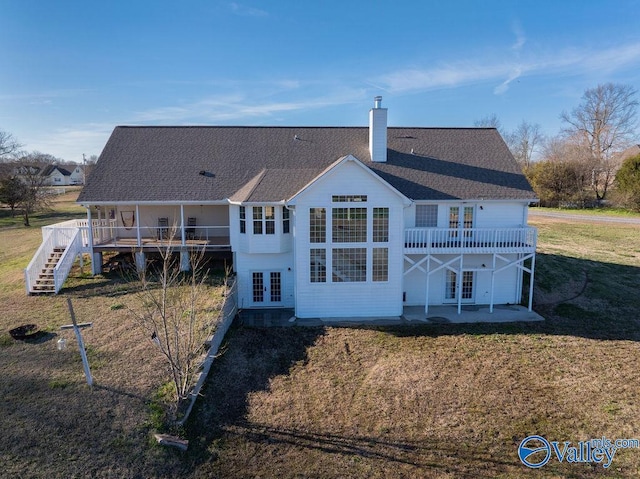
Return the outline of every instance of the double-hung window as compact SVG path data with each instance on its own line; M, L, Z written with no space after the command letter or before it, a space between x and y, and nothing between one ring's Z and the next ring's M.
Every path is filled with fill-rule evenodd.
M253 234L275 234L275 207L271 206L267 206L263 207L259 206L253 206Z

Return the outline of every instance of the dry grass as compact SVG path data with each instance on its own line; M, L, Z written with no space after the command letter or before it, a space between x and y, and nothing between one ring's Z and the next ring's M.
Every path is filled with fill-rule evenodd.
M187 454L164 449L149 442L156 420L150 401L162 385L162 363L149 340L133 327L121 306L129 299L126 287L114 278L87 278L78 270L61 297L26 297L20 273L39 242L40 230L1 230L0 300L6 312L0 319L0 461L3 477L406 477L522 477L531 474L517 459L517 445L525 436L538 433L551 440L576 441L604 435L612 439L637 437L640 426L640 374L638 369L640 301L640 227L568 224L542 219L535 221L541 229L536 292L537 307L549 320L534 324L431 325L417 328L352 329L332 328L253 329L235 326L184 434L191 440ZM72 296L78 320L95 322L85 336L98 387L90 391L84 382L77 347L59 353L55 347L60 325L69 322L64 296ZM637 477L640 473L640 450L618 451L610 469L551 462L536 473L537 477ZM11 326L35 321L52 333L37 343L14 342L5 333Z
M535 324L431 325L417 328L353 329L338 328L263 330L239 328L230 335L228 349L212 377L191 432L199 462L194 469L197 477L510 477L520 477L532 472L520 463L516 450L522 438L537 433L551 440L575 442L598 437L635 438L640 427L640 376L637 359L640 336L640 268L640 227L568 224L540 219L537 223L541 230L536 297L548 321ZM540 477L637 477L640 472L640 450L618 451L611 468L551 462L536 474Z
M185 468L180 455L152 444L151 434L161 423L162 417L154 399L166 380L164 362L146 334L136 328L124 307L134 301L129 285L117 276L89 278L87 265L82 272L77 266L59 296L26 296L22 271L41 242L40 227L7 227L0 229L0 301L4 313L0 317L0 450L1 477L174 477ZM65 297L72 298L78 322L93 322L93 328L82 330L92 370L97 386L90 390L86 384L75 338L71 331L60 331L60 325L71 323ZM59 218L52 212L43 213L46 219L34 217L34 223L46 224L84 215L83 209L73 205L77 191L57 199L56 209L63 212ZM36 323L47 333L36 341L15 341L8 334L8 329L26 323ZM64 336L70 345L66 351L57 351L56 341Z

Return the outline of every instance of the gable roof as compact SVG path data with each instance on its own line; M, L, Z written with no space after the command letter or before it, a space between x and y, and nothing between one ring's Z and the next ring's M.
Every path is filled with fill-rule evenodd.
M55 165L52 164L48 165L42 170L40 174L44 176L50 176L53 172L58 171L64 176L70 176L71 172L64 168L58 165Z
M388 128L388 157L386 163L372 163L368 148L368 127L125 127L115 128L77 202L216 202L232 198L238 201L279 201L288 199L341 157L351 154L401 193L414 200L475 199L498 199L531 200L535 195L498 132L492 128Z

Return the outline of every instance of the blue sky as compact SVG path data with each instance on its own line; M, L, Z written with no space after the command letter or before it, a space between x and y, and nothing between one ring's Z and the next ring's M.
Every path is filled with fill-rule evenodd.
M495 113L506 129L512 129L522 120L540 124L546 134L555 135L561 127L559 114L577 105L584 90L608 81L640 86L640 1L603 1L519 0L447 1L198 1L128 0L92 1L0 0L0 129L10 132L29 150L39 150L74 162L101 151L115 125L264 125L365 126L374 95L383 95L383 106L388 107L390 126L472 126L476 120Z

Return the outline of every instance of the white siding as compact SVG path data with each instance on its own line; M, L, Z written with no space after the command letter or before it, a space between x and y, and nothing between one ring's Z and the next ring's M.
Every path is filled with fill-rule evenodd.
M402 311L403 224L404 206L402 198L384 183L354 162L346 161L327 173L295 199L295 231L296 315L303 318L314 317L365 317L398 316ZM377 207L389 207L389 243L373 243L368 227L367 243L343 243L332 245L331 240L331 209L335 207L366 207L369 227L372 223L372 208ZM367 247L367 282L331 282L331 270L327 267L327 283L311 283L309 275L309 248L325 248L329 263L332 247ZM327 243L309 243L309 208L324 207L327 211ZM389 249L389 273L387 282L371 282L371 249L375 247L384 247ZM332 203L332 195L367 195L367 203Z
M231 226L231 238L232 250L245 253L264 254L271 254L291 252L293 247L293 213L290 212L290 233L283 233L283 205L252 204L245 206L246 215L245 219L246 233L240 233L240 218L239 213L240 209L240 205L230 205L229 211ZM252 206L275 206L275 234L253 234Z
M280 307L294 308L294 290L293 253L281 254L248 254L239 252L234 255L234 269L237 274L239 288L238 291L239 308ZM279 304L257 304L253 302L252 288L253 284L252 275L254 271L267 273L273 271L277 271L281 273L282 288L282 302Z
M486 202L481 204L483 209L476 207L475 226L479 228L504 227L518 227L526 225L526 211L529 204L514 202Z
M470 255L463 255L463 270L474 270L474 293L473 304L489 304L491 300L491 270L493 263L492 255ZM494 304L516 304L520 302L520 280L521 270L514 266L495 273L494 286L494 295L493 300ZM426 294L426 274L416 268L404 276L404 286L403 290L406 294L406 305L424 305ZM435 305L445 304L445 281L446 275L444 268L429 275L429 305ZM452 255L439 255L435 257L440 261L446 262L456 257ZM512 262L517 259L517 255L501 255ZM496 264L496 269L500 269L506 263L498 260ZM420 259L420 255L411 255L410 257L414 262ZM431 270L436 269L439 265L431 260ZM457 261L451 265L455 269L459 269L459 262ZM424 262L422 266L425 270L428 264Z

